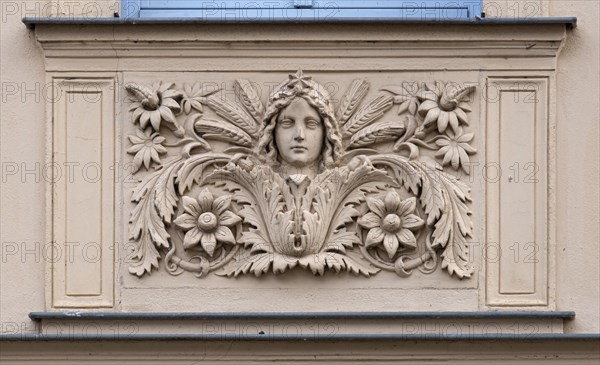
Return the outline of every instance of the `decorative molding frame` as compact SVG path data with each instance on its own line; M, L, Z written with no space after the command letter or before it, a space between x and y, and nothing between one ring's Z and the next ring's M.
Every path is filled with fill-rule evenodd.
M115 100L115 78L52 78L52 122L51 126L52 146L50 189L51 193L51 231L52 253L49 262L51 273L51 302L53 307L112 307L114 302L115 262L116 193L114 168L116 163ZM75 174L75 169L82 174Z
M486 82L488 103L487 110L487 163L496 165L501 172L497 179L487 179L487 257L499 256L497 260L487 260L486 282L487 287L486 304L492 306L548 306L548 296L554 291L549 278L554 269L549 264L552 247L550 239L554 229L550 191L554 181L550 171L554 158L548 153L554 149L554 123L551 113L550 77L527 78L519 77L488 77ZM520 204L518 209L509 209L510 202L501 200L500 195ZM509 150L503 148L504 140L512 141L513 147ZM493 93L498 96L497 102L490 102ZM529 237L525 242L520 237Z
M178 72L208 72L254 73L269 72L284 75L302 66L306 73L345 71L359 73L375 69L385 72L430 72L441 71L478 74L481 80L491 77L506 75L534 79L546 78L555 72L557 56L566 35L565 23L537 24L514 24L509 28L502 25L430 24L418 28L411 24L366 24L359 30L353 24L285 24L289 32L277 31L281 24L171 24L162 26L159 33L152 24L80 24L76 33L69 24L38 23L35 28L36 37L44 50L47 72L54 76L65 78L89 77L110 74L121 79L134 80L143 74L139 79L143 83L150 81L148 75L166 71L165 67ZM553 307L554 280L552 244L553 235L550 231L547 282L549 291L545 300L536 289L536 301L489 301L485 290L493 292L485 276L494 271L492 266L481 272L478 288L465 289L477 293L480 307L501 305ZM478 151L485 151L489 133L482 124L485 118L485 101L481 98L475 100L482 114L472 116L486 134L479 134ZM116 107L122 109L129 105L122 85L114 91L118 101ZM550 143L547 151L550 176L555 156ZM553 84L550 76L549 105L548 113L552 116ZM487 235L484 228L475 233L482 238ZM126 121L125 112L118 114L119 120ZM168 77L161 75L159 79L169 81ZM435 81L425 77L423 81ZM125 142L125 150L131 146ZM446 80L454 80L450 75ZM182 103L179 108L187 108Z

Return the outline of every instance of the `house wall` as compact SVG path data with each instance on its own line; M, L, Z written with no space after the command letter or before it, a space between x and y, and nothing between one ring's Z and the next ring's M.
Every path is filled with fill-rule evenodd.
M0 212L1 223L0 332L7 334L36 333L36 325L28 319L29 312L47 310L48 266L50 244L47 240L47 184L48 180L47 147L50 140L47 134L47 105L51 89L45 74L44 56L33 31L27 29L21 21L22 16L83 15L88 16L100 13L110 18L115 9L115 3L108 1L91 4L24 0L1 2L1 42L2 108L0 138L2 173ZM556 155L555 185L549 188L555 199L556 245L549 263L555 284L555 310L576 312L576 318L565 323L565 333L600 333L600 226L600 151L599 108L600 88L599 50L600 38L599 3L595 1L507 1L485 1L484 8L489 17L556 17L573 16L578 18L577 28L568 31L557 61L555 100L556 147L548 153ZM478 307L458 302L453 310L474 310ZM132 308L143 309L131 297ZM427 300L435 300L436 293L426 295ZM175 296L166 296L166 300L175 300Z

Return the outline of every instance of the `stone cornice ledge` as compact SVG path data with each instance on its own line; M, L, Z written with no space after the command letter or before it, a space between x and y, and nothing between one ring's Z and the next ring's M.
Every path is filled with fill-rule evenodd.
M157 340L161 341L184 340L228 341L232 340L253 341L271 340L276 341L358 341L362 340L393 341L517 341L521 340L536 341L568 340L573 341L594 341L600 338L598 334L575 334L561 333L563 322L574 319L576 313L569 311L482 311L478 312L33 312L29 314L30 319L38 324L40 333L20 334L0 336L0 340L11 341L54 341L125 340L134 341ZM86 333L69 332L68 336L56 332L56 328L86 328L90 325L100 328L128 327L135 328L134 332L93 336ZM235 333L230 331L215 333L208 327L244 329ZM292 326L299 327L298 333L289 334L280 330ZM323 329L315 332L315 328Z
M350 22L310 23L209 23L197 21L177 22L150 20L132 22L101 20L89 21L24 19L25 24L35 25L35 35L44 50L47 72L68 72L107 71L157 72L165 70L165 64L173 71L286 71L300 67L306 70L335 71L341 69L348 71L377 70L381 71L442 69L447 70L555 70L557 57L571 23L575 25L575 18L512 20L445 22L382 22L354 23Z
M181 20L148 19L143 20L23 18L23 22L35 31L37 39L45 50L73 50L77 49L100 50L109 44L113 56L118 56L120 51L135 52L139 50L159 47L174 50L187 50L213 48L220 44L230 50L247 49L258 42L263 50L273 48L302 48L319 44L327 47L333 42L344 42L343 48L366 46L385 49L400 47L418 51L427 49L440 50L453 48L456 56L465 57L457 51L469 51L465 56L474 55L473 50L486 50L486 54L493 55L499 52L504 56L547 57L556 53L566 35L566 30L576 25L576 18L500 19L481 19L477 21L425 21L371 22L285 23L210 23L193 19Z
M371 41L376 40L387 41L425 41L429 40L442 41L464 40L475 41L520 41L524 40L559 41L564 37L564 30L575 28L576 18L493 19L442 21L413 21L405 20L393 22L389 21L373 22L291 22L287 23L275 22L249 23L235 22L211 22L192 19L103 19L23 18L23 22L31 29L35 29L39 42L52 41L138 41L158 42L165 41L300 41L306 40L325 41Z
M29 313L29 318L34 321L75 319L80 320L166 320L179 319L202 320L231 319L235 320L244 319L287 319L291 320L304 319L402 319L406 320L415 319L535 319L556 319L571 320L575 318L575 312L571 311L481 311L479 312L33 312Z
M99 335L83 334L79 335L43 334L28 334L0 335L0 341L168 341L172 340L209 341L378 341L504 341L599 341L600 334L536 333L397 333L330 333L303 335L299 334L251 333L238 334L190 333L138 333ZM222 320L248 320L252 321L272 319L277 320L322 320L357 319L362 320L385 319L413 320L417 319L492 320L506 320L547 319L572 320L576 313L569 311L486 311L484 312L263 312L259 313L251 312L226 313L210 312L33 312L28 315L34 321L50 320L65 321L69 320L84 321L93 321L98 325L102 321L126 321L130 324L137 323L131 321L176 321L203 320L207 321Z
M521 18L486 18L476 17L472 19L417 19L383 18L375 20L367 20L360 18L336 18L310 19L286 20L274 19L270 20L260 19L251 19L247 20L229 19L173 18L68 18L46 17L25 17L21 20L27 27L33 29L39 24L54 25L62 24L73 25L128 25L156 24L160 25L177 24L273 24L308 24L312 23L321 24L341 23L364 24L372 23L377 24L402 24L425 25L477 25L481 26L494 25L528 25L561 24L573 30L577 25L577 17L543 17Z

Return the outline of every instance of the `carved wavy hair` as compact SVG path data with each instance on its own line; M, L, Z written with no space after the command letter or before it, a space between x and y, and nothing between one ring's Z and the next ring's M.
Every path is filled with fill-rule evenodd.
M288 81L283 84L271 95L263 120L263 124L257 149L259 158L270 165L279 166L278 152L274 136L274 131L277 124L277 118L281 111L289 105L297 98L302 98L319 113L322 118L326 136L323 150L321 156L321 169L333 167L339 163L342 155L342 140L340 130L331 105L328 94L324 90L323 86L311 80L309 87L291 87Z

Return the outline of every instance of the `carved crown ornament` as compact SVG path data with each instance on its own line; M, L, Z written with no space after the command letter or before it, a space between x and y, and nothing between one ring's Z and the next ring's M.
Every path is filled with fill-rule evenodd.
M460 278L471 277L468 241L473 229L470 208L470 188L456 177L459 168L468 174L469 156L477 152L472 146L473 133L465 132L469 125L470 98L475 86L462 87L443 82L409 83L381 88L371 100L365 100L370 84L365 80L354 80L335 106L326 88L299 70L275 89L264 106L260 99L259 85L243 79L234 80L235 100L224 98L218 89L186 84L178 88L172 83L158 82L150 86L127 84L126 88L131 98L131 119L137 129L128 150L140 179L132 194L133 207L129 222L129 239L133 244L136 261L128 270L139 277L158 267L161 258L168 272L176 276L187 270L202 278L210 273L225 276L280 274L299 267L320 276L329 271L371 276L385 269L406 278L416 269L428 274L440 267Z

